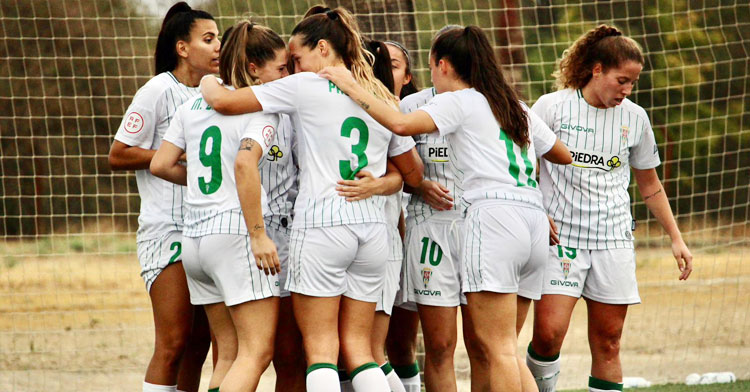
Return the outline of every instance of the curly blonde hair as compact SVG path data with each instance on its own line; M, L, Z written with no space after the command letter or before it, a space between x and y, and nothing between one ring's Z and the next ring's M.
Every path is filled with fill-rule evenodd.
M643 65L644 59L640 45L632 39L623 35L621 31L615 27L603 24L580 36L563 54L557 65L557 69L552 75L556 80L555 86L560 90L568 88L579 89L584 87L591 79L595 65L600 63L606 73L607 69L619 67L625 61L633 61Z

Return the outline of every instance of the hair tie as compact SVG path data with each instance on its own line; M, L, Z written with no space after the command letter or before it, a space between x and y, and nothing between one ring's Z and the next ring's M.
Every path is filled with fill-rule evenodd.
M248 29L247 27L248 32L250 32L256 24L257 23L251 22L248 25Z
M337 13L334 11L329 9L329 10L325 12L329 19L333 20L337 20L339 17L338 13Z

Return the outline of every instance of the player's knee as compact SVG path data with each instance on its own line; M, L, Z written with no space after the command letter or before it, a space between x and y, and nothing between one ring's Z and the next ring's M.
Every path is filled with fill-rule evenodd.
M425 340L425 350L428 355L435 361L443 361L448 359L452 359L455 351L456 345L456 340L449 338L436 339Z
M565 330L556 327L551 325L548 325L541 328L535 328L532 345L535 351L539 354L545 356L552 356L558 354L562 345L565 335Z
M162 363L166 363L172 365L176 365L181 359L185 352L187 346L188 334L177 332L161 335L156 341L154 356L158 358Z
M592 343L592 353L599 357L608 358L614 358L619 356L620 346L620 334L613 334L608 336L599 336L593 339L591 339Z

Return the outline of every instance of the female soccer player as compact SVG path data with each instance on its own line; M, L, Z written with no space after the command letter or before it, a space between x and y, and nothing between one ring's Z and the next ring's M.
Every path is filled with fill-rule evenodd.
M198 93L198 84L203 75L218 72L220 43L216 24L211 15L203 11L191 9L186 3L180 2L171 7L165 17L158 36L155 54L156 75L137 92L117 132L109 154L109 162L112 170L135 170L141 205L137 238L138 257L141 265L141 274L152 302L155 330L155 348L146 373L143 392L176 390L197 391L199 385L200 373L210 342L209 332L205 314L201 308L191 306L182 263L183 187L154 177L147 169L178 106Z
M371 92L395 107L397 101L374 76L362 45L358 28L351 14L341 7L307 17L293 29L290 50L297 73L281 80L261 86L230 91L219 86L214 78L206 78L202 83L202 92L214 109L229 114L259 111L289 113L298 138L300 188L295 205L295 214L290 241L290 268L287 286L292 293L294 313L302 334L308 365L306 381L308 391L336 391L340 388L336 364L340 342L343 361L356 391L389 391L385 376L373 359L370 344L370 335L376 301L382 287L387 253L387 237L382 198L377 196L351 203L337 194L336 186L339 179L353 180L359 171L366 169L376 178L384 174L390 133L370 117L332 83L312 73L330 65L342 65L350 69Z
M548 223L542 207L542 197L536 186L534 158L536 149L547 159L563 163L570 162L569 152L540 120L526 110L513 89L505 80L487 39L477 26L445 31L434 40L431 50L430 68L437 95L428 103L412 113L402 114L391 109L360 87L343 67L327 67L320 74L330 79L344 90L377 120L397 134L412 135L439 131L448 141L451 164L463 189L462 204L468 213L464 233L465 248L460 266L462 290L467 296L468 329L475 340L469 353L472 364L472 390L521 390L521 364L516 358L516 294L538 299L541 291L541 268L545 259L544 251L548 241ZM428 249L424 260L438 260L439 251Z
M560 245L549 248L542 299L535 304L534 332L526 360L542 391L554 391L560 367L559 354L574 306L581 295L585 298L588 311L588 332L592 361L589 390L622 390L622 374L619 356L619 344L628 305L640 303L636 279L629 191L631 169L647 206L672 239L672 250L683 280L688 278L692 269L692 256L681 236L655 168L661 163L651 126L645 110L628 99L643 67L644 59L638 44L613 27L602 25L583 35L565 51L554 76L559 91L542 96L532 108L570 149L574 162L570 168L543 163L540 180L546 209L559 229Z
M405 289L402 280L391 314L386 343L386 348L389 363L397 374L407 392L419 392L422 388L416 356L417 340L417 335L419 324L419 318L414 308L403 307L405 292L401 292ZM394 94L403 100L409 95L417 92L415 79L411 72L411 59L407 49L401 44L395 41L384 41L390 54L394 84ZM403 273L403 250L402 253L402 271ZM401 280L405 279L402 273ZM425 157L421 157L423 162Z
M280 117L274 114L256 113L239 116L224 116L211 109L200 95L186 102L178 109L160 147L150 164L152 173L167 180L187 184L185 231L184 236L184 262L192 304L204 306L218 343L219 358L209 388L224 391L242 391L255 390L261 375L272 359L279 300L278 274L281 270L275 245L266 233L263 216L268 207L261 181L258 166L272 149ZM225 36L220 58L220 77L234 88L243 88L255 83L269 82L286 76L287 51L283 40L269 28L241 20ZM187 167L180 164L179 159L183 152L187 155Z

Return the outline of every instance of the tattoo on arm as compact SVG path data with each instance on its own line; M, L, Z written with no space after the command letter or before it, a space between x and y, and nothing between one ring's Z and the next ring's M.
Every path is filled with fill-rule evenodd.
M245 138L241 140L241 144L240 145L239 150L244 150L251 151L257 144L253 139L247 138Z
M366 110L369 109L370 105L365 102L365 101L360 99L358 102L361 107Z
M252 231L253 233L259 230L264 229L264 225L258 224L257 224L253 227Z
M644 196L644 201L645 201L653 197L662 192L662 189L660 189L658 190L652 194L645 197Z

